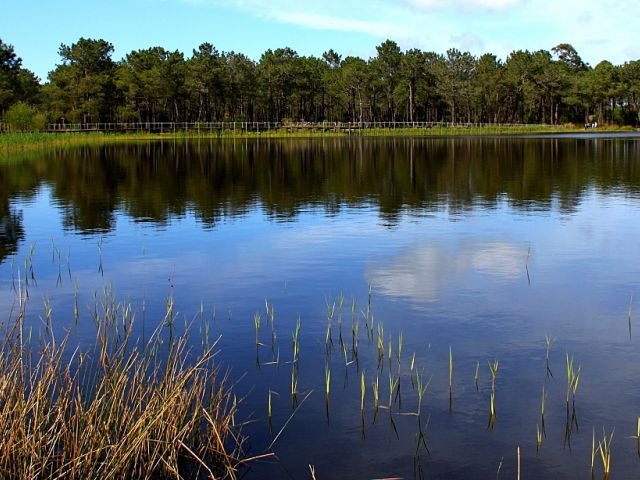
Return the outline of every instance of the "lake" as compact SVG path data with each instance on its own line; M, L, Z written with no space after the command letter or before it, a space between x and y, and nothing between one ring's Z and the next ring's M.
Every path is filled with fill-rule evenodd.
M611 473L621 479L640 474L638 422L640 410L640 136L578 135L561 137L389 138L137 142L97 147L63 148L17 155L0 163L0 319L9 318L18 276L32 278L28 324L36 331L43 328L45 303L51 306L54 330L82 348L95 340L94 306L115 298L136 310L135 336L146 336L162 322L171 301L177 331L190 325L194 349L205 336L219 339L217 361L235 383L248 456L272 450L278 457L253 463L245 478L309 478L311 464L318 479L407 478L516 478L518 447L523 478L584 478L590 475L593 434L597 444L613 432ZM297 362L292 350L299 320ZM598 453L594 476L603 476Z

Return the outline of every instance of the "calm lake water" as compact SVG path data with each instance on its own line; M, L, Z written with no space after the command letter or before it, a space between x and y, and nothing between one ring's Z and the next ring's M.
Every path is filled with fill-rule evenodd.
M137 310L136 334L146 335L164 319L167 298L175 299L176 329L193 320L192 342L220 335L218 361L234 381L250 455L263 454L289 419L272 448L278 458L255 464L245 478L309 478L309 465L314 465L317 479L414 478L515 478L518 446L524 478L587 478L590 474L593 429L597 442L614 430L611 474L620 479L640 476L639 444L635 438L640 406L640 137L618 136L556 138L346 139L161 142L62 149L0 161L0 311L6 320L15 298L14 283L30 257L37 282L31 289L29 323L41 328L45 298L51 303L55 330L86 346L94 339L93 305L109 294ZM581 369L575 400L567 407L566 355ZM495 384L495 417L490 421L491 376L488 362L500 361ZM536 446L543 386L547 394L542 445ZM292 335L300 319L300 354L297 368L292 363ZM292 416L291 379L296 369L298 408ZM428 387L418 411L417 374ZM77 289L81 315L76 325L73 318L74 293ZM378 376L380 406L375 414L373 391ZM327 368L331 372L328 408L324 388ZM366 391L361 414L360 384L364 372ZM266 412L270 390L272 405L271 433ZM254 317L261 315L257 348ZM449 388L449 351L453 359L452 384ZM385 354L379 362L378 338ZM602 477L598 458L594 476Z

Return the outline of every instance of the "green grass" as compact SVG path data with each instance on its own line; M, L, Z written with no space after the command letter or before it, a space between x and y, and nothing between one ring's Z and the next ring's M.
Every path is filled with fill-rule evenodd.
M436 136L461 136L546 134L583 133L584 129L572 126L518 125L516 126L487 126L477 127L455 126L437 126L429 128L382 128L355 130L351 132L340 130L307 130L299 129L295 130L284 128L258 132L253 132L226 130L221 132L197 131L182 131L159 133L138 132L134 133L101 133L97 132L77 133L0 133L0 155L8 153L39 149L45 147L73 145L85 145L139 141L199 138L243 139L248 138L294 138L362 136L366 137L389 136L431 137ZM635 129L613 127L601 127L587 132L596 134L604 132L639 131Z

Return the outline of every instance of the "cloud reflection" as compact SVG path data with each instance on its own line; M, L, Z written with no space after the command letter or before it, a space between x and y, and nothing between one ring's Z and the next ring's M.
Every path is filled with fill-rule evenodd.
M529 246L505 242L465 242L457 244L423 244L409 248L394 258L387 264L370 267L366 273L368 280L384 295L406 298L420 302L437 300L445 287L451 283L464 284L464 276L479 275L483 277L491 277L495 280L513 280L527 274L525 269Z

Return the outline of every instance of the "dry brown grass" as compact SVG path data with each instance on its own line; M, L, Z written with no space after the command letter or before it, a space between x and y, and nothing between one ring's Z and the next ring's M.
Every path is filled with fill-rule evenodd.
M225 378L213 364L213 344L196 355L190 349L187 335L165 342L157 332L150 341L142 345L131 338L133 318L121 319L120 328L106 320L98 322L95 346L85 352L70 349L66 340L57 343L51 334L35 348L23 336L24 309L22 305L10 329L5 329L0 347L0 478L32 479L189 478L235 479L247 459L242 459L242 439L234 424L235 405Z

